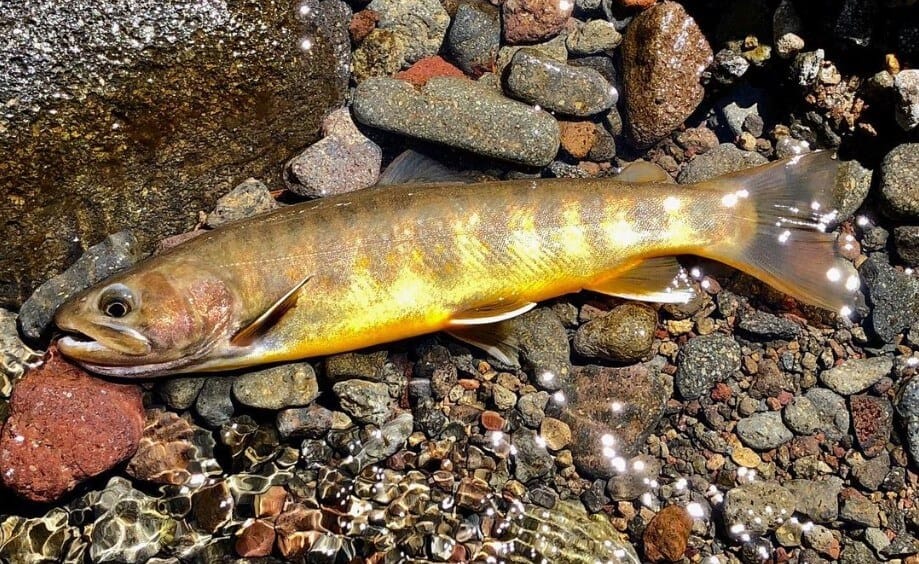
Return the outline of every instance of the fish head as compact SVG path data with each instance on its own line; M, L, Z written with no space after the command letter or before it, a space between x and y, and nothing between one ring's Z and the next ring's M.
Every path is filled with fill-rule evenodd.
M111 278L74 296L59 308L55 315L55 324L68 334L56 340L61 353L91 371L104 375L120 377L144 377L192 371L205 360L220 354L221 346L227 342L234 313L234 296L224 281L204 270L184 265L172 265L148 268L142 265Z

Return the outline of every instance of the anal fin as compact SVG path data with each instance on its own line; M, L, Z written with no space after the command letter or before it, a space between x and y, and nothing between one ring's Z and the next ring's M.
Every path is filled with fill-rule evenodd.
M585 287L585 289L603 294L635 300L662 303L688 303L695 295L695 291L685 270L674 257L656 257L644 260L635 267L616 277Z
M250 345L260 336L266 332L280 320L286 312L296 305L299 291L313 276L307 276L298 283L249 324L235 334L231 340L231 345L243 347Z
M515 317L533 309L537 304L533 302L509 301L500 301L495 303L458 313L451 318L450 323L453 326L463 326L493 324Z
M519 359L519 349L517 340L510 323L502 322L483 325L478 325L447 330L447 334L461 341L483 350L499 361L510 366L520 366Z

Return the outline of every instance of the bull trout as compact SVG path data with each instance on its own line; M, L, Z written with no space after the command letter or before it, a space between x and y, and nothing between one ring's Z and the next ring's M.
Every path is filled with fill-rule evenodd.
M464 184L416 153L407 153L386 170L381 186L290 206L209 231L147 260L73 297L56 312L56 325L70 334L58 340L59 351L90 370L107 376L142 377L201 371L218 371L338 353L443 330L510 363L515 349L496 324L529 310L539 301L582 290L655 302L688 301L693 291L673 256L690 254L717 260L750 274L804 302L848 314L860 283L852 264L837 255L834 236L824 231L837 215L831 201L839 164L827 153L811 153L685 187L663 182L628 183L614 178L517 180Z

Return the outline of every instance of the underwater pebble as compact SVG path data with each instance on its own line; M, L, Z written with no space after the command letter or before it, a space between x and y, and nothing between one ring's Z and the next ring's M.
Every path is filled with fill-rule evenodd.
M579 327L571 343L578 354L591 358L599 358L621 362L636 362L649 355L653 342L654 334L657 324L657 313L651 308L643 304L627 303L615 307L607 314L587 322Z
M795 338L800 335L801 330L800 326L790 320L773 315L769 313L757 310L747 310L742 313L738 324L738 328L751 335L768 339L779 339L790 340Z
M859 273L865 288L872 307L869 317L871 327L876 335L888 343L893 342L899 333L908 329L919 320L919 279L892 268L885 254L875 252L859 267Z
M505 40L510 43L533 42L548 39L558 34L564 27L574 8L574 2L559 2L555 0L507 0L502 5L502 16L504 36Z
M448 56L464 71L471 76L477 77L487 72L493 71L501 39L501 19L500 10L488 2L480 1L464 1L457 8L447 36L445 45Z
M776 482L764 481L744 484L730 490L725 494L722 514L724 528L736 535L747 534L760 535L773 530L791 517L795 507L795 498L788 490ZM734 533L735 527L739 528L740 533Z
M897 255L909 266L919 266L919 226L899 226L894 229L894 243L897 251Z
M392 402L386 384L354 379L334 383L332 388L344 411L358 421L380 425L389 418L392 408Z
M881 523L880 507L869 499L850 489L844 493L843 501L839 513L839 518L845 521L867 527L880 527Z
M382 381L385 371L385 366L388 356L387 351L376 351L371 353L360 352L353 352L334 355L326 358L324 364L324 374L327 379L333 382L355 378L376 381Z
M741 354L739 345L729 336L714 334L716 335L699 336L689 340L680 350L678 361L678 369L675 376L675 388L684 399L696 399L703 395L716 383L724 380L740 368Z
M377 15L377 30L388 31L398 37L404 45L402 68L425 57L436 55L440 49L451 18L438 0L373 0L366 7ZM362 45L355 50L355 56L361 51Z
M551 417L544 418L540 426L540 435L544 440L548 448L553 451L557 451L567 447L570 443L572 438L572 434L569 426L562 421Z
M241 528L235 541L235 549L238 555L244 558L252 558L265 557L270 555L272 551L276 537L275 530L273 524L264 520L255 520L250 524Z
M734 89L721 101L717 105L717 109L734 138L740 136L744 130L743 125L747 119L754 116L759 118L761 110L760 105L765 103L768 94L763 90L746 86L742 86Z
M793 439L794 435L785 425L779 412L770 411L757 413L738 421L736 427L736 433L743 443L757 450L769 450L777 447Z
M0 478L7 487L26 498L41 502L54 501L86 479L101 474L134 454L144 429L144 415L140 388L133 385L118 384L92 377L80 369L69 364L54 351L42 366L27 373L15 386L10 404L10 415L3 428L0 438ZM105 409L98 409L99 402L104 401Z
M536 166L544 166L553 159L559 147L559 133L557 121L549 114L517 101L512 100L489 88L467 79L440 77L431 79L419 92L403 81L385 78L368 79L359 84L354 94L353 109L356 119L370 126L452 146L488 156ZM482 128L481 123L489 123L489 128Z
M205 382L205 377L198 377L181 376L167 379L157 382L156 387L157 393L170 408L177 410L184 410L190 408L195 402Z
M537 432L525 428L521 428L513 434L513 444L516 448L514 474L519 481L525 483L535 478L546 476L552 469L554 465L553 459L546 448L546 443Z
M570 367L570 349L566 330L560 319L549 307L538 307L531 311L507 321L510 328L517 339L517 344L521 365L535 375L536 384L541 388L552 391L557 390L569 375Z
M209 428L216 428L228 422L234 414L234 408L231 393L235 376L210 376L204 379L204 383L195 401L195 411L204 421Z
M545 416L545 409L548 403L550 397L548 392L542 391L523 394L519 399L517 403L516 408L520 415L522 422L526 425L532 428L538 427L542 422Z
M372 29L361 42L357 49L352 53L352 76L359 82L371 77L380 77L393 75L407 65L407 49L406 40L401 35L390 30L378 29Z
M272 410L307 405L319 395L319 389L314 369L307 363L292 363L244 373L234 380L232 386L234 397L242 404L252 407Z
M277 427L282 439L304 437L314 439L322 438L332 427L333 413L326 408L312 403L309 407L287 409L280 411L277 416Z
M215 442L209 432L193 424L189 420L171 412L160 409L146 410L144 431L136 452L130 460L126 468L127 474L139 480L162 484L182 485L189 483L193 476L221 472L220 468L212 457Z
M178 523L157 509L157 500L133 488L128 480L120 477L113 477L102 491L89 494L87 504L93 511L96 517L90 530L91 539L89 555L93 562L118 562L128 564L139 564L146 563L175 538Z
M919 470L919 378L914 377L904 384L900 393L896 408L905 430L905 436L907 444L911 457L914 470Z
M688 184L702 182L723 175L767 163L767 159L758 153L741 150L731 143L723 143L714 149L696 157L692 160L685 164L677 179L680 184Z
M849 398L850 407L852 416L852 424L857 443L865 456L870 457L878 455L885 447L890 439L893 427L893 408L888 399L867 395L856 395Z
M350 111L345 107L331 113L323 120L323 138L310 146L288 163L287 187L293 192L302 196L314 198L351 192L374 185L379 177L382 158L382 151L378 145L364 136L357 128L351 119Z
M383 424L377 433L373 433L370 439L364 442L360 450L354 456L357 468L361 469L386 459L394 454L401 448L412 433L414 420L412 413L406 412L400 414Z
M838 497L843 488L843 482L838 476L831 476L824 480L795 479L786 481L782 484L795 498L795 510L817 523L828 523L837 519L839 511Z
M803 24L792 0L782 0L773 14L773 41L777 55L785 60L792 57L804 48L804 41L800 36Z
M569 31L566 38L566 45L570 53L577 55L591 55L615 49L622 42L622 36L611 23L605 20L590 20L582 24L575 24L574 28Z
M852 475L855 481L866 490L871 491L875 491L880 487L890 470L891 464L890 456L885 449L879 453L877 457L866 459L861 459L852 465Z
M236 186L233 190L218 199L213 210L208 214L205 222L208 227L214 228L235 221L272 210L278 207L267 186L256 178L249 178Z
M873 171L862 166L858 161L851 160L840 163L840 172L837 176L834 191L834 200L841 220L853 216L865 200L872 185Z
M8 398L12 392L13 383L21 377L31 365L41 360L42 354L31 349L21 340L17 326L18 315L0 307L0 398ZM0 417L1 424L4 417Z
M903 130L908 131L916 128L919 123L919 69L910 69L899 72L894 79L894 88L897 96L895 110L895 117L898 124Z
M544 109L574 116L588 116L599 113L612 107L618 99L618 95L614 87L596 70L590 67L570 65L550 59L531 49L527 48L517 51L510 63L506 81L508 91L514 96L526 102L537 105Z
M837 440L848 433L850 425L850 417L844 398L829 390L815 387L809 390L802 396L796 396L786 406L783 411L784 420L789 428L802 435L808 435L823 432L829 440Z
M108 236L101 242L88 248L67 270L40 285L22 305L19 311L19 322L24 335L35 340L41 339L52 326L54 313L65 301L78 292L137 262L142 255L140 246L132 231L122 231Z
M820 373L820 380L825 386L842 395L851 395L864 391L884 377L890 374L893 367L893 359L886 357L873 357L869 358L850 359L839 365Z
M702 73L713 59L713 52L703 33L681 5L675 2L662 2L639 14L628 27L621 47L622 59L625 118L629 125L630 138L640 147L647 147L669 134L689 117L702 100L705 91L700 82Z
M895 217L914 220L919 219L919 186L915 181L915 172L919 167L919 143L905 143L897 146L886 154L880 165L880 190L882 198L888 212Z
M693 520L684 508L678 505L670 505L658 512L644 530L643 537L645 555L651 562L674 562L679 560L687 550L689 536L691 532Z

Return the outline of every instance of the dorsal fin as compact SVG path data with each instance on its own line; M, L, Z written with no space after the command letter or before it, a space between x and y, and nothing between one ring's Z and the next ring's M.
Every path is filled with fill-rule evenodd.
M644 260L633 268L616 277L584 288L599 293L635 300L662 303L688 303L695 295L695 291L688 276L683 268L674 257L657 257Z
M443 182L469 183L474 180L464 176L433 159L413 150L406 150L395 158L383 173L376 185L388 185Z
M296 304L299 291L312 277L311 275L304 278L268 308L258 317L248 325L236 333L231 340L231 345L243 347L249 345L274 325Z

